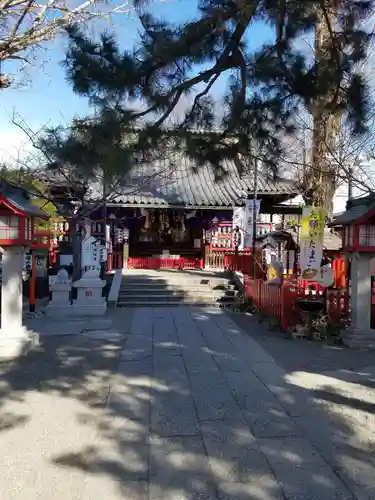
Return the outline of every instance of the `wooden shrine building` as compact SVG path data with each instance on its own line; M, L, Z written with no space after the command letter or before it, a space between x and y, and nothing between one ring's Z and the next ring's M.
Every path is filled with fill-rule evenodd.
M111 197L111 201L92 211L90 217L93 222L92 234L107 240L114 267L121 266L124 258L122 254L125 241L128 264L140 267L148 265L145 259L183 259L195 267L201 266L207 244L223 252L233 250L232 241L232 219L234 207L244 206L247 198L252 198L254 188L252 176L246 175L240 177L234 161L227 161L224 166L226 173L221 179L216 179L212 167L208 165L198 167L189 157L176 158L138 165L129 178ZM281 204L297 196L299 191L292 182L283 180L271 181L260 173L258 177L258 197L261 201L259 222L257 225L258 235L271 230L274 214L288 213L294 208ZM91 187L93 198L100 199L100 186Z

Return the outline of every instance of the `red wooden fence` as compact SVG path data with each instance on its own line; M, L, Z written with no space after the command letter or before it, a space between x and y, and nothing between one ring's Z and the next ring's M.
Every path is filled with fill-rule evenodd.
M245 295L252 297L254 304L258 309L263 311L280 321L282 331L285 331L293 322L295 314L295 310L297 295L297 287L291 282L284 281L281 286L267 284L263 279L252 279L247 276L244 276L244 285Z
M237 255L233 254L226 254L224 257L224 268L232 271L236 271L244 273L252 276L254 271L253 262L253 258L252 254L248 253L241 253ZM260 263L261 259L260 255L256 255L256 266L255 270L257 278L264 278L264 272Z
M240 253L237 255L230 253L225 254L224 259L224 268L233 271L239 271L252 276L253 274L253 261L251 253L245 252L247 253ZM347 288L347 278L345 264L345 260L343 256L338 256L332 261L333 283L333 288ZM306 280L299 280L299 288L304 290L306 295L321 295L326 288L316 283L310 282ZM256 278L265 278L265 271L262 267L261 263L262 259L259 253L256 258L259 262L256 267ZM294 275L293 279L297 279Z
M330 319L333 324L339 324L343 319L347 320L349 316L350 301L349 292L345 290L335 289L337 290L327 290L327 312Z
M279 320L283 332L298 320L297 301L302 298L306 298L306 289L302 282L284 280L281 285L269 284L261 279L254 280L244 275L244 286L245 296L251 296L255 306L269 315ZM345 290L333 289L335 290L327 290L326 301L327 299L327 312L330 322L337 325L343 319L347 318L349 313L349 293ZM322 295L316 294L308 297L310 299L314 297L318 298Z
M195 258L157 258L159 257L151 258L153 257L137 258L129 257L128 262L128 269L151 269L155 270L160 269L199 269L203 268L203 259Z

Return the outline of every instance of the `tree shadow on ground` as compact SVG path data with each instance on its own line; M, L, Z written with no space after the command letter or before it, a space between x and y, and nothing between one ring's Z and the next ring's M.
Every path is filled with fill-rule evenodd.
M243 334L251 344L255 339L270 354L279 366L278 378L269 377L269 388L302 429L304 434L335 472L358 498L374 498L375 478L375 420L374 416L375 398L373 388L375 377L374 352L353 350L342 347L325 346L306 341L289 341L270 332L268 337L265 329L249 316L229 314L234 322L242 328Z
M249 338L232 323L224 313L183 308L144 308L134 310L122 309L113 313L113 324L123 335L105 340L94 339L88 335L43 337L40 347L19 360L1 365L1 415L5 422L16 422L16 426L0 428L0 446L7 458L0 462L3 497L11 500L26 497L11 491L12 481L28 482L40 499L50 499L50 485L33 480L36 468L53 479L55 498L103 499L181 499L270 500L300 498L317 499L352 498L340 481L346 471L339 463L335 474L327 464L338 454L361 466L363 456L349 449L356 430L348 417L337 415L318 401L325 396L290 379L266 360L260 361ZM12 457L19 457L21 464L16 471L7 470L7 464ZM22 469L22 453L29 464ZM335 434L330 426L333 420Z
M247 314L228 312L230 318L242 329L255 340L274 357L279 365L289 372L296 371L302 371L314 373L323 373L334 370L346 370L359 372L365 367L374 365L374 352L363 350L359 351L342 346L305 340L292 340L288 334L282 333L279 329L273 330L269 329L265 324L258 322L257 318ZM372 378L374 381L375 377L373 374Z

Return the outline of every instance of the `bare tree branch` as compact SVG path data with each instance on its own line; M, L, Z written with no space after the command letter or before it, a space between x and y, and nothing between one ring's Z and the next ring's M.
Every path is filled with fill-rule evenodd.
M108 18L113 14L121 14L130 12L132 0L86 0L78 4L73 0L0 0L0 89L9 86L10 83L5 75L1 75L1 62L8 60L28 60L29 51L44 42L53 39L61 30L74 23L82 23L98 17Z

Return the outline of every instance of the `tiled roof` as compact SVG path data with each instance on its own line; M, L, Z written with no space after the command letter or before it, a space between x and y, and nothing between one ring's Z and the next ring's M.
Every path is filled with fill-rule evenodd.
M336 216L332 221L330 225L333 226L338 225L336 226L348 224L354 222L359 219L365 215L371 210L375 208L375 200L374 195L370 195L365 197L351 200L347 203L347 210L344 212Z
M0 192L9 202L12 205L17 209L39 218L48 218L48 215L44 212L37 206L33 204L31 199L26 190L21 187L16 186L12 183L2 180L0 186Z
M166 159L140 165L132 174L128 184L121 188L119 195L114 199L115 203L134 205L173 205L196 206L218 206L227 207L243 203L247 196L253 192L253 179L249 175L240 177L234 161L226 161L223 166L227 174L220 180L215 180L213 169L210 165L197 166L194 161L185 156L181 157L176 155L175 159ZM286 195L292 197L299 193L296 187L291 181L277 181L267 180L264 175L258 174L258 195Z

